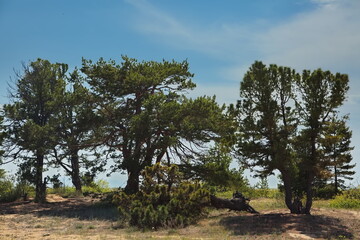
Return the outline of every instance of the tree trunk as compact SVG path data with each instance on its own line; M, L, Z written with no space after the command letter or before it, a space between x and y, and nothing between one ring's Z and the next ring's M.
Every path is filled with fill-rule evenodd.
M308 180L307 179L306 194L306 203L305 207L302 212L304 214L310 214L311 209L313 200L313 189L312 185L313 181L314 178L312 173L309 173Z
M81 196L82 194L82 185L80 176L79 165L79 161L78 150L73 150L71 154L71 158L72 172L71 176L72 178L72 182L75 187L77 196Z
M301 214L303 206L302 208L302 205L301 200L294 196L291 183L292 181L288 171L282 171L281 173L283 182L284 182L285 197L285 201L286 205L292 214Z
M212 206L216 208L225 208L230 210L239 211L247 211L251 213L259 213L254 209L247 203L245 198L239 198L227 199L219 198L213 195L210 195L210 199L211 205Z
M45 203L46 201L46 181L43 182L43 171L44 155L40 153L37 153L36 156L36 162L35 181L36 188L35 191L35 197L34 201L38 203Z
M126 194L134 194L138 192L139 190L139 181L140 171L138 170L132 170L134 171L128 170L128 177L127 184L124 190Z
M337 168L335 164L334 169L334 173L335 181L334 179L335 183L334 181L335 187L334 185L335 190L335 194L339 193L338 192L338 177Z

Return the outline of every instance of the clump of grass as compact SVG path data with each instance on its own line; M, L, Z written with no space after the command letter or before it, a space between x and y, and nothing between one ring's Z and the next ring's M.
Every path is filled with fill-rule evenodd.
M39 224L38 224L33 227L35 228L42 228L43 226Z
M88 225L88 229L95 229L95 226L94 225L90 225L89 227Z
M76 224L75 227L75 229L83 229L83 225L81 224Z

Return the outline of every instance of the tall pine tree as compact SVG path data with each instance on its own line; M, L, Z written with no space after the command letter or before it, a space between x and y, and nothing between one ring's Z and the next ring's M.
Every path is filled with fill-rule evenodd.
M325 165L328 177L325 176L325 180L330 180L334 185L334 190L336 194L340 189L344 189L344 179L351 180L354 178L350 177L356 173L352 170L355 166L355 164L351 164L352 158L351 151L355 148L350 146L351 142L352 132L346 124L347 116L340 119L338 119L335 115L330 121L326 122L324 128L323 134L321 136L321 146Z
M24 71L23 75L19 75L16 81L12 95L13 104L8 104L4 106L5 117L6 119L8 140L12 146L15 146L9 156L19 161L21 172L26 174L26 179L35 184L36 188L35 202L46 202L46 181L43 176L45 160L53 146L54 131L50 121L53 114L58 110L57 99L62 96L65 89L65 74L68 68L66 64L57 63L53 64L46 60L38 59L28 65L30 66L24 66Z

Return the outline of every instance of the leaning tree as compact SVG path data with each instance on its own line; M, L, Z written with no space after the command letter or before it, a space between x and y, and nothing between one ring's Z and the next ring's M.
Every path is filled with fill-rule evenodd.
M196 86L190 79L194 76L189 71L189 66L187 62L164 61L160 62L150 61L139 62L124 56L123 61L119 66L115 61L105 61L101 58L96 64L88 60L83 61L82 71L85 75L94 95L98 100L97 110L102 119L103 126L97 135L109 148L114 158L114 170L127 171L128 179L125 190L128 194L138 192L140 172L147 166L151 166L155 163L164 162L168 164L176 159L180 161L188 161L205 148L207 143L218 138L225 132L226 118L222 113L224 109L216 103L215 98L207 97L201 97L194 99L188 99L183 94L192 89Z

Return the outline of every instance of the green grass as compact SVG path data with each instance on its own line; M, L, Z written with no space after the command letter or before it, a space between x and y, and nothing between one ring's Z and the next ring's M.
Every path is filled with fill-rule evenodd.
M268 211L276 209L280 209L287 208L283 199L277 199L261 198L250 201L250 205L256 210L260 212L264 211Z
M360 199L356 199L348 198L347 197L343 195L338 195L340 196L336 196L336 198L330 201L330 207L335 208L352 209L360 209Z
M283 193L282 193L277 189L254 189L250 188L241 192L246 198L255 199L261 198L278 199L282 199L283 197ZM228 199L232 198L233 191L225 191L223 192L217 192L215 195L218 197L224 198L228 198Z
M107 182L103 180L99 180L91 185L92 186L83 186L82 189L83 195L86 196L92 194L98 194L107 193L112 191L114 190L110 188L108 183ZM53 188L48 188L47 191L48 194L57 194L65 198L74 197L78 197L78 193L76 191L75 187L65 186L67 187Z

